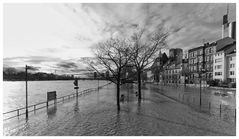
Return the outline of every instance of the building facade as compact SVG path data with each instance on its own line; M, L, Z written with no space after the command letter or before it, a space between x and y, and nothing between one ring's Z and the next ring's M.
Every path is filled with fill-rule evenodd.
M227 67L228 67L226 71L227 73L227 82L231 82L235 83L236 81L236 54L234 51L233 53L226 55L226 60L228 61L227 63Z
M208 43L204 44L204 65L205 63L204 67L205 71L204 76L204 80L208 82L208 81L213 80L213 58L216 51L216 42L214 42L210 44Z
M191 49L188 51L189 55L188 54L189 60L188 58L189 62L189 67L188 65L189 71L189 83L199 83L199 70L203 69L204 67L204 46L202 46L195 48Z
M168 61L164 66L164 70L162 76L164 85L165 84L180 84L184 82L184 81L181 76L182 67L182 63L177 63L174 61L175 62Z
M217 41L216 53L214 54L213 71L213 79L222 82L235 82L236 80L236 42L234 39L227 37Z

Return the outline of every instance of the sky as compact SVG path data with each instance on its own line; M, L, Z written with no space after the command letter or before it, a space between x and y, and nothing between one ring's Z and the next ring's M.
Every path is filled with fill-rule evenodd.
M212 4L204 3L199 4L193 3L182 4L178 3L162 4L137 3L115 4L80 3L64 4L50 4L46 3L38 4L37 3L31 4L23 3L15 4L13 3L3 4L3 23L4 27L3 36L3 67L6 68L10 67L23 68L26 64L36 67L43 72L62 74L86 72L85 66L80 61L80 57L92 57L93 55L90 48L99 42L115 36L128 36L138 27L143 27L153 32L159 25L164 25L164 27L170 34L167 39L168 49L162 51L166 52L171 48L181 48L185 50L200 46L205 42L213 42L221 38L222 18L227 10L227 4ZM236 21L236 4L229 4L229 22Z

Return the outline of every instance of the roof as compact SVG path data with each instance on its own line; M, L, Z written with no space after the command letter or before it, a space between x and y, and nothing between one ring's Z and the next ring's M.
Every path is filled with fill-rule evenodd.
M217 41L216 40L217 45L216 48L216 52L221 51L225 49L227 49L227 46L228 48L231 44L235 43L235 40L229 37L224 37L226 38L221 39Z
M205 46L198 46L200 47L193 48L188 50L189 53L196 50L201 49Z
M231 54L236 52L236 43L232 43L234 44L231 44L225 47L227 48L223 51L225 51L225 54Z

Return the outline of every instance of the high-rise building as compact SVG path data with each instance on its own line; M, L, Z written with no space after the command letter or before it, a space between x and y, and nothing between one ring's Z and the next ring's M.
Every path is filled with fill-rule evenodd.
M236 23L235 21L231 22L228 21L228 17L229 13L228 12L229 10L227 6L227 14L223 16L222 32L222 39L226 37L230 37L231 38L236 39Z

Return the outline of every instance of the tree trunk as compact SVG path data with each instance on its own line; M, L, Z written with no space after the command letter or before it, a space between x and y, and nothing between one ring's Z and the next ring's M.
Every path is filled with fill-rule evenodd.
M117 98L116 96L117 100L117 109L119 112L120 108L120 79L118 79L117 82Z
M138 70L138 76L137 74L138 78L138 99L141 100L141 72L142 71Z

